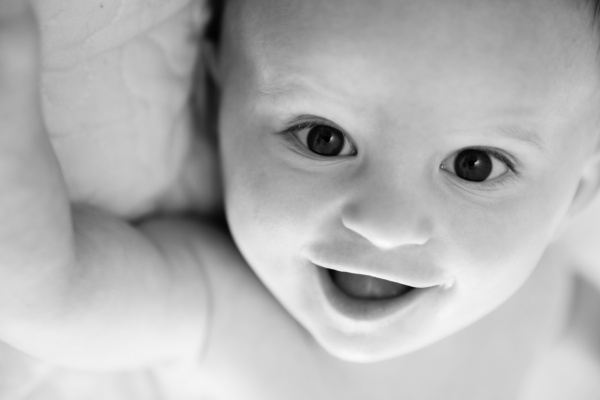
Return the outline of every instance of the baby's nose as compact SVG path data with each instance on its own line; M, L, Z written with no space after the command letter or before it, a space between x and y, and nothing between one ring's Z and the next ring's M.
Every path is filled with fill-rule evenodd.
M423 245L430 239L432 231L432 225L425 212L427 205L423 199L413 193L403 192L381 188L372 188L368 191L364 191L358 195L350 202L345 205L342 214L342 222L345 227L363 237L377 247L385 250L408 245Z

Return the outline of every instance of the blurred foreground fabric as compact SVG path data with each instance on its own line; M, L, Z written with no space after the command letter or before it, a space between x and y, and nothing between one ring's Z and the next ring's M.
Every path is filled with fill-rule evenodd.
M201 377L188 370L183 371L176 367L172 369L168 366L136 371L106 372L95 372L77 371L56 367L30 357L0 341L0 399L5 400L206 400L202 395L202 386Z
M204 74L202 68L196 70L199 48L199 37L208 17L204 2L196 0L34 0L41 27L43 53L42 94L44 116L73 201L94 205L125 217L134 218L155 209L173 209L192 208L209 213L220 202L219 181L214 145L207 137L204 106L204 79L193 79ZM190 105L190 97L194 92L198 95L196 108Z

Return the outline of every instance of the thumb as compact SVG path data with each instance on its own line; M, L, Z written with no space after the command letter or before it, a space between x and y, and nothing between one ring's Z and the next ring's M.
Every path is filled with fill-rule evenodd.
M0 93L2 97L2 105L3 117L9 115L12 110L16 109L21 110L25 105L28 111L39 112L38 86L39 52L39 35L35 18L29 2L24 0L0 0Z
M18 239L22 245L9 246L20 258L28 252L20 252L19 248L33 248L30 243L39 243L29 232L46 232L49 226L57 225L56 221L61 221L63 226L56 228L70 233L70 211L60 169L44 127L40 103L39 88L39 36L36 19L28 1L18 0L0 0L0 194L0 222L0 244L13 243ZM5 259L5 251L0 258Z

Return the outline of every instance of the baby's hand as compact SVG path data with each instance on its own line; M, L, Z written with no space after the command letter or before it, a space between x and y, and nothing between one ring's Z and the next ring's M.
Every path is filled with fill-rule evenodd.
M25 1L13 0L0 3L0 193L0 280L2 287L0 291L0 328L10 332L14 323L22 318L44 318L42 309L36 307L38 295L49 302L60 301L59 295L63 290L64 275L73 255L73 239L70 209L60 171L48 140L41 116L38 86L38 34L34 18Z
M91 368L131 367L195 354L201 344L206 315L205 282L193 244L199 229L188 222L167 220L144 223L136 227L93 209L69 204L61 171L54 154L41 116L38 87L39 57L38 29L28 2L20 0L2 0L0 7L0 339L35 356L61 365Z

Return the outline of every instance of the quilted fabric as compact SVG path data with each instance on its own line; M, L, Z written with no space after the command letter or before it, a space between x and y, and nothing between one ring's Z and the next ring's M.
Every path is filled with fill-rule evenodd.
M190 208L208 212L218 204L220 195L214 147L207 138L203 126L203 79L194 80L195 73L202 75L203 71L196 71L199 35L207 19L207 12L202 2L191 0L37 0L36 5L40 22L43 48L42 97L44 115L52 142L58 156L72 201L93 205L131 219L155 210ZM189 99L194 90L199 94L199 107L192 109ZM194 124L194 112L199 123Z

